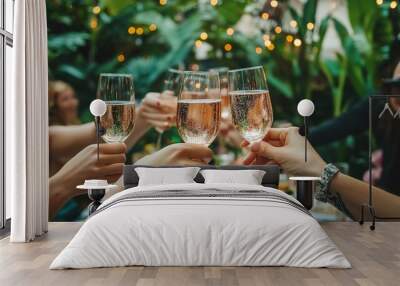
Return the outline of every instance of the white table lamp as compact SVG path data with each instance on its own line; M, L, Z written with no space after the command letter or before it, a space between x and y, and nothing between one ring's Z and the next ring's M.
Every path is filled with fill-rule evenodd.
M314 113L315 107L312 101L308 99L302 99L298 104L297 109L299 114L304 117L304 126L305 146L305 160L307 163L307 148L309 121L309 117Z

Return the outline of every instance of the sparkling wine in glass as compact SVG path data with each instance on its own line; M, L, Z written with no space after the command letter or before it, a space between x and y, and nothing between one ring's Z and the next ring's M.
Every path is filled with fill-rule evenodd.
M106 112L100 119L100 125L104 132L102 136L103 140L108 143L124 142L133 130L135 123L135 100L133 82L132 76L127 74L100 74L97 92L97 98L103 100L106 104L107 107Z
M272 125L273 119L273 113L271 101L264 71L262 66L248 68L229 71L228 75L229 79L229 92L231 104L231 110L233 122L236 127L244 139L251 143L262 140L268 132Z
M161 94L160 95L160 99L167 100L172 98L173 97L177 97L179 92L180 92L182 83L182 71L174 69L169 69L166 77L163 84L163 90ZM164 128L155 128L158 133L158 136L156 145L156 149L159 150L161 149L162 137L163 133L168 127ZM168 126L168 124L165 125Z
M184 72L181 91L178 97L177 124L178 131L184 142L189 143L200 144L208 146L213 142L218 133L221 117L221 99L218 73L214 72Z

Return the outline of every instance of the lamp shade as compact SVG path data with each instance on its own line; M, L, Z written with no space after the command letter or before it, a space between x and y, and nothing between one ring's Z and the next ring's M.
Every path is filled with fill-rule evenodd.
M298 112L301 116L306 117L311 116L314 112L315 108L313 103L311 100L307 99L302 99L298 104L297 108Z
M96 117L97 116L101 116L105 114L106 110L106 104L103 100L97 99L95 100L93 100L90 105L90 111L92 115Z

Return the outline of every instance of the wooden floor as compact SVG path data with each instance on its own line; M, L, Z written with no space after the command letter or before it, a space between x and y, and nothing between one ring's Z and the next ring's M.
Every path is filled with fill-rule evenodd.
M243 285L247 286L276 285L382 285L386 286L395 285L400 285L400 222L378 223L375 231L371 232L367 225L361 226L356 223L349 222L323 223L322 225L329 235L352 263L353 268L348 270L328 269L310 269L279 267L135 267L76 270L48 270L49 264L68 242L80 227L80 223L51 223L49 233L41 239L29 244L10 244L7 238L0 241L0 286L35 285L69 286L92 285L138 285L142 286L163 285L171 286L186 285Z

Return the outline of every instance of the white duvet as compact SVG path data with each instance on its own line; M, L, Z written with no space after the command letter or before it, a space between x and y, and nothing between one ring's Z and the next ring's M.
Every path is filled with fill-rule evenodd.
M50 269L108 267L135 265L158 266L278 266L351 268L350 264L344 256L312 216L288 204L256 198L215 197L155 198L114 202L134 192L181 190L196 190L205 192L209 189L221 191L227 190L232 191L261 190L299 204L295 199L275 189L251 185L213 184L183 184L175 185L137 187L126 190L111 197L102 204L99 212L87 220L72 240L51 264Z

